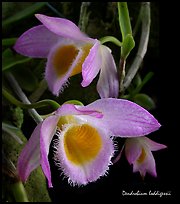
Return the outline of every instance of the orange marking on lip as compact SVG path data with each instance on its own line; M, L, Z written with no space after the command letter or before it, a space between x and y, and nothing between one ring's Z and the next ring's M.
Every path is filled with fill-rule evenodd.
M96 129L87 124L82 124L84 125L75 125L69 128L65 134L64 142L64 146L67 157L71 162L77 165L82 165L94 159L98 154L102 146L102 141L101 137Z
M73 62L76 58L80 50L78 48L71 44L72 45L66 45L58 48L53 58L53 66L58 76L61 77L65 75L72 64ZM76 65L74 67L71 74L70 73L70 77L75 75L81 73L82 69L82 65L84 61L88 55L92 46L92 44L88 44L90 43L86 44L81 48L82 50L82 54Z

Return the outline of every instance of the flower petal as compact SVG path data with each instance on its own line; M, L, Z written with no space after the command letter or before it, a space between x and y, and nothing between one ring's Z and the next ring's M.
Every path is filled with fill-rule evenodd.
M133 172L135 172L139 171L142 177L143 175L143 178L146 174L146 172L147 172L153 176L156 177L157 175L156 170L156 166L154 158L151 151L147 149L146 150L146 156L142 163L140 163L136 161L133 165Z
M88 38L85 34L81 32L79 28L72 22L66 19L54 17L50 17L45 15L39 14L37 14L35 15L38 20L52 32L58 35L63 37L72 39L77 40L87 40Z
M45 77L47 81L49 89L51 90L53 94L58 96L59 92L63 90L63 87L67 85L68 80L82 55L82 51L80 50L79 52L78 47L76 50L76 44L73 42L69 40L62 38L60 42L59 40L57 45L53 47L49 53L47 62L46 66ZM65 53L69 51L69 54ZM64 59L62 58L64 53ZM76 53L77 50L77 55Z
M153 176L156 177L157 175L156 171L156 167L155 160L151 151L151 149L150 145L153 144L150 142L156 143L152 141L149 138L145 137L138 137L136 138L131 138L126 140L129 142L125 144L131 143L130 144L132 145L128 147L131 148L133 154L133 149L137 147L137 144L140 151L140 155L132 162L133 164L133 172L135 172L139 171L142 177L143 177L146 175L146 171L147 172ZM160 146L155 146L154 145L155 149L159 147Z
M24 33L18 38L14 47L15 51L21 54L29 57L46 58L48 55L49 51L56 43L59 37L55 34L48 30L45 26L41 25L40 25L30 29Z
M102 45L101 47L102 61L100 74L99 79L97 85L97 90L101 98L108 98L112 97L113 98L117 98L119 93L119 84L117 71L115 62L114 61L113 57L110 50L105 46Z
M91 126L88 124L81 124L80 126L76 126L70 125L66 126L64 130L61 133L59 137L59 141L57 145L57 149L56 156L57 162L64 172L65 176L69 178L68 181L75 185L85 185L91 182L96 181L99 177L104 175L108 171L108 167L111 163L110 160L113 155L114 151L113 143L107 132L107 131ZM95 156L93 152L97 152L97 145L98 147L98 152ZM70 153L67 151L69 146ZM67 133L69 138L67 141ZM72 135L67 132L72 132ZM75 139L76 136L79 139ZM99 143L99 139L102 141ZM98 141L97 139L98 136ZM80 140L80 145L79 143Z
M160 150L166 148L167 148L167 146L163 144L158 143L146 137L144 137L144 139L147 146L148 144L148 146L151 151L155 151Z
M117 136L123 137L142 136L146 135L158 129L159 129L160 125L153 115L152 115L146 110L140 106L130 101L123 99L118 99L108 98L106 99L100 99L86 106L86 110L88 108L91 110L95 110L102 113L103 115L102 119L101 120L110 131L112 135ZM83 107L81 107L77 109L83 109Z
M83 108L79 106L76 106L72 104L64 104L59 108L58 108L55 114L59 116L72 115L84 115L82 116L87 115L92 116L94 119L94 117L98 118L102 118L103 117L102 113L94 110L87 109L87 108L83 106Z
M50 165L48 159L49 149L51 141L54 135L56 130L56 126L58 122L59 117L55 116L51 116L47 118L43 121L41 128L40 135L40 141L41 159L41 165L44 173L48 180L48 186L51 187L52 187L51 176Z
M128 138L127 140L126 138L125 145L125 154L127 159L130 164L133 164L139 157L141 153L142 149L141 145L140 144L136 138Z
M17 168L18 174L21 180L24 182L26 181L32 171L37 168L40 164L40 130L42 123L39 123L34 130L29 140L26 144L19 156L17 164Z
M90 50L89 54L85 60L82 66L82 71L83 81L81 83L82 86L85 87L89 85L93 80L95 78L99 71L101 66L102 60L100 52L100 43L97 39L94 45Z

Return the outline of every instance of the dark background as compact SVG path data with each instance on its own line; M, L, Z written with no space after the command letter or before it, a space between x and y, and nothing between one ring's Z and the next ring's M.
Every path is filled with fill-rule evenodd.
M151 31L148 49L143 62L143 68L141 73L144 77L149 71L153 71L154 75L150 81L143 87L142 92L147 94L155 100L156 104L156 108L150 112L155 116L162 125L159 130L148 135L149 138L157 142L167 145L168 148L153 153L156 162L157 178L153 178L148 173L143 181L138 173L133 173L131 167L123 154L121 159L110 168L108 175L101 178L95 182L82 187L73 187L69 185L66 179L57 168L51 158L52 156L53 148L51 148L49 158L51 163L52 179L54 188L48 190L53 202L58 202L65 203L69 201L78 202L86 202L91 201L96 202L98 200L104 202L108 200L118 202L130 200L132 201L139 200L155 200L159 201L170 200L177 200L178 194L178 162L179 157L177 153L178 147L178 141L179 134L177 131L177 125L179 120L178 113L179 102L178 95L179 90L176 89L178 80L178 67L175 63L179 56L176 57L176 49L171 48L171 44L175 45L178 41L178 37L176 37L177 25L173 26L172 22L169 18L169 5L163 5L158 2L151 2ZM89 8L92 12L90 16L90 24L87 30L89 36L98 38L107 35L119 36L118 26L117 22L105 29L104 25L108 25L112 23L113 13L114 9L109 7L108 3L93 2ZM97 96L97 92L92 96L91 91L95 90L96 78L91 87L86 88L82 90L82 87L75 85L80 79L78 75L77 79L71 79L71 85L66 89L58 100L61 102L72 99L71 94L73 90L73 85L79 90L76 94L76 99L81 101L85 104L92 102ZM2 37L15 37L19 36L26 30L35 25L39 24L32 15L27 21L23 21L10 27L2 32ZM51 5L63 12L63 15L77 24L79 17L79 13L81 2L67 2L70 4L65 8L62 3L51 2ZM156 191L172 194L169 196L122 196L123 191L136 193L138 191L144 193L149 193L150 189L152 193ZM132 24L134 24L138 12L139 2L130 2L128 3ZM25 119L22 129L29 136L30 136L36 124L29 118ZM106 44L112 48L115 59L118 59L119 50L116 51L117 48L111 44ZM43 10L40 12L49 15L55 15L49 10ZM47 90L42 98L53 97ZM119 150L124 141L117 138L119 145ZM102 24L101 20L106 23Z

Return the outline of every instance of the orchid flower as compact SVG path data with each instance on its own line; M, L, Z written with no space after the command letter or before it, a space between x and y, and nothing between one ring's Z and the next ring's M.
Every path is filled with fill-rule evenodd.
M54 142L55 150L55 163L60 167L70 183L74 185L85 185L96 180L106 174L111 164L111 159L114 155L115 147L113 140L114 137L138 137L146 135L160 128L160 125L156 119L145 109L134 103L124 99L106 98L108 99L100 99L88 105L84 106L69 104L64 104L51 115L38 124L28 142L23 149L18 160L17 168L20 177L22 181L26 181L31 172L40 165L41 165L43 171L48 180L49 187L52 187L50 164L49 165L48 157L50 145L54 135L58 133L58 139Z
M45 78L48 84L49 89L54 95L58 96L59 94L67 84L69 78L77 74L82 73L82 80L81 84L84 88L90 84L100 71L100 75L97 84L97 90L101 98L105 98L112 97L117 98L119 89L117 71L115 63L113 57L109 48L101 44L99 40L91 38L82 32L80 30L74 23L66 19L46 16L41 14L37 14L34 16L44 25L39 25L32 28L28 30L19 37L14 47L15 51L19 53L26 56L40 58L47 58L47 62L45 72Z
M126 139L125 146L125 154L127 159L130 164L133 164L133 172L138 172L138 170L143 178L144 178L147 172L153 176L155 177L157 176L156 167L155 161L153 155L151 151L155 151L163 149L167 147L167 146L153 141L146 137L138 137L136 138L130 138Z

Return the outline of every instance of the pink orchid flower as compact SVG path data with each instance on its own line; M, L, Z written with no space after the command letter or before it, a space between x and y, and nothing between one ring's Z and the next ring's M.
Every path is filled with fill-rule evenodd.
M49 89L53 94L58 96L59 94L67 84L70 77L80 73L82 73L82 80L81 84L84 88L90 84L100 71L99 79L97 83L97 90L101 98L105 98L112 97L117 98L119 89L118 79L116 66L113 57L109 48L103 45L97 39L89 38L86 34L82 33L76 25L72 22L66 19L46 16L41 14L35 14L36 18L44 25L39 25L32 28L27 31L20 36L15 44L14 49L19 53L26 56L40 58L47 58L47 62L45 72L45 78L48 84Z
M31 172L40 165L41 165L43 171L48 180L49 187L52 187L50 164L49 165L48 157L50 145L54 135L58 132L58 138L55 142L55 158L56 164L60 167L70 183L74 185L85 185L96 180L107 173L110 165L112 164L111 159L113 157L115 149L113 141L113 137L134 137L146 135L160 128L160 125L156 119L146 110L134 103L127 100L109 98L107 99L100 99L86 106L82 106L70 104L64 104L52 115L48 117L42 122L38 124L28 142L23 149L18 160L17 168L20 177L22 181L26 181Z
M163 149L167 147L167 146L153 141L146 137L138 137L136 138L130 138L126 139L125 146L125 154L127 159L130 164L133 164L133 172L138 172L138 170L143 178L144 178L147 172L153 176L155 177L157 176L156 167L155 161L153 156L152 151L155 151Z

